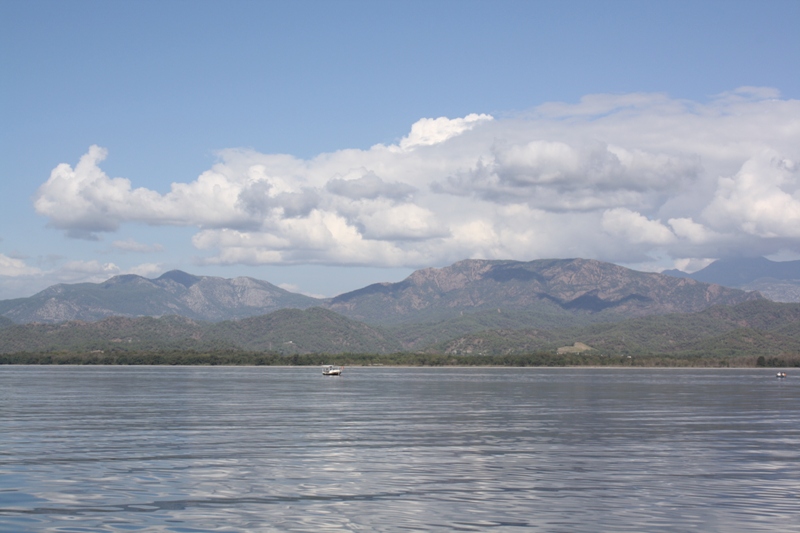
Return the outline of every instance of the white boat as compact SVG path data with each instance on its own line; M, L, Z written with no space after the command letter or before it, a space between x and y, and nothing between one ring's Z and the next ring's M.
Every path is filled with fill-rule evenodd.
M332 365L327 365L322 367L322 374L325 376L338 376L342 375L343 367Z

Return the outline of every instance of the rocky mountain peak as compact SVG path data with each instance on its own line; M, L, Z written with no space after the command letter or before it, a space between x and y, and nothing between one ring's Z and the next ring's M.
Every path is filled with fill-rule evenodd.
M434 290L445 292L463 288L468 284L482 279L486 272L491 269L492 261L480 260L463 260L447 267L439 268L427 268L416 271L409 276L408 281L409 285L419 287L428 287Z
M195 284L203 279L202 277L192 275L180 270L171 270L161 275L156 281L164 281L166 280L175 282L188 288Z
M132 274L124 274L115 276L99 284L105 288L122 285L143 284L153 284L152 280L150 280L141 276Z

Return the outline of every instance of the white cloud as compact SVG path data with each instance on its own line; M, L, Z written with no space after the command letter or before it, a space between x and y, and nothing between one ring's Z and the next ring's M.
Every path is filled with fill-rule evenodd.
M149 278L153 278L157 277L165 271L163 265L156 263L144 263L130 268L125 271L126 274L133 274Z
M675 218L667 220L676 236L685 240L693 244L704 244L720 240L723 236L694 221L690 218Z
M351 179L333 179L329 181L326 186L327 190L335 194L347 197L354 200L363 199L374 199L382 197L399 200L406 198L417 190L413 187L404 183L387 183L373 173L369 172L365 172L365 174L359 178Z
M6 256L6 255L0 253L0 277L15 277L36 275L41 271L37 268L28 266L23 260Z
M745 233L764 238L800 238L800 165L791 160L784 158L775 150L764 150L748 159L735 176L719 178L717 191L713 200L704 212L705 217L717 227Z
M631 211L625 208L616 208L603 212L602 223L603 230L612 235L619 237L632 244L650 244L662 246L672 243L675 239L675 235L659 221L650 220L639 213Z
M435 119L427 118L421 119L412 125L411 132L399 142L399 149L408 150L421 146L429 146L441 143L449 139L473 128L481 122L493 120L492 115L482 114L470 114L463 118L450 119L446 117L440 117Z
M800 186L797 163L800 159L800 101L781 99L773 89L740 88L703 103L672 99L664 94L588 95L575 104L547 103L521 116L499 119L477 113L461 118L420 119L395 146L376 145L367 150L346 149L306 159L234 149L219 152L219 162L190 183L173 183L166 194L134 187L129 179L108 177L99 167L107 151L93 146L74 168L60 164L39 189L33 205L52 225L75 237L92 238L128 223L197 227L192 243L207 254L205 262L215 264L326 264L415 267L446 263L467 257L532 259L538 257L593 257L604 260L645 262L657 256L690 261L736 252L737 247L769 254L784 249L800 250ZM147 251L135 241L117 241L115 247Z
M715 259L713 258L682 258L674 260L674 268L689 273L693 273L706 267L712 263Z
M623 206L651 209L662 204L669 195L697 176L699 169L698 158L646 152L639 149L629 150L591 140L568 144L564 142L535 140L524 144L498 144L492 147L490 158L479 160L472 169L449 177L444 181L434 185L434 191L456 195L476 195L492 202L518 202L523 199L529 206L554 211L586 211Z
M64 282L86 281L95 282L101 282L106 280L111 277L122 273L121 269L115 264L110 262L106 263L102 263L95 260L87 261L78 260L65 263L55 274Z
M364 213L359 219L363 227L361 232L366 239L398 241L427 239L446 236L449 231L438 222L434 213L427 209L410 204L395 206L388 205L370 212Z

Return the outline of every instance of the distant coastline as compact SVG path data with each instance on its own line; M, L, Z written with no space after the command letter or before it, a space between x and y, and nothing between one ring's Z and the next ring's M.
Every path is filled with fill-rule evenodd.
M316 366L333 363L353 367L548 367L618 368L623 367L658 368L785 368L800 367L800 354L784 354L769 358L752 355L726 357L706 354L644 354L627 356L544 352L516 355L453 355L429 353L363 354L305 354L285 355L269 353L229 351L217 352L202 352L186 351L101 353L91 352L26 353L0 354L0 365L93 365L116 366Z

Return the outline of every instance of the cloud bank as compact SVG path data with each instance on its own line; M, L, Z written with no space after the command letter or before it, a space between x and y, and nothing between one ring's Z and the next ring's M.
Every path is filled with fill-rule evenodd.
M313 264L415 267L446 264L464 258L501 258L586 257L625 263L643 263L667 256L680 265L735 254L769 254L783 250L800 251L800 101L784 99L773 89L744 87L702 103L674 99L662 94L588 95L577 103L549 103L517 116L501 118L475 114L460 118L422 118L395 144L325 153L309 159L237 149L221 150L218 162L191 183L173 183L166 194L135 186L128 178L110 177L100 168L107 150L93 145L75 166L59 164L35 195L34 208L53 226L76 238L95 238L130 223L198 228L192 242L210 264ZM6 260L5 269L20 268ZM135 247L123 241L117 247Z

